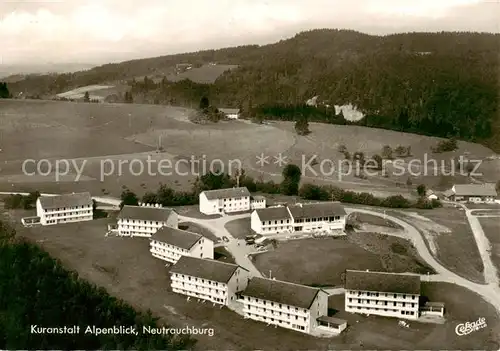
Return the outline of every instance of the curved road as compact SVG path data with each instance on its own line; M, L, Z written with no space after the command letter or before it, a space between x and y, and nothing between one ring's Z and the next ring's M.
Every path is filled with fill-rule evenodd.
M216 236L221 239L225 236L230 240L224 244L233 255L237 264L246 269L254 276L261 277L262 273L258 270L249 258L245 249L245 244L240 240L233 237L225 227L226 224L231 221L243 218L248 218L251 214L245 213L246 214L234 215L229 215L213 219L202 219L183 216L179 215L179 222L191 222L206 228L212 232Z
M464 209L474 234L483 262L485 269L485 273L486 285L474 283L464 278L459 276L441 265L433 256L430 252L422 236L418 230L407 222L392 216L384 215L377 211L364 209L345 207L346 213L359 212L386 218L403 227L408 239L411 240L422 259L426 261L437 273L437 275L423 276L423 281L444 282L455 284L466 288L477 293L494 306L500 315L500 291L499 280L494 266L488 253L489 249L489 242L486 237L478 220L465 205L461 205ZM248 257L243 247L238 244L241 242L234 238L227 230L224 226L229 222L238 219L250 217L249 213L237 215L229 215L214 219L204 219L182 216L179 215L179 221L185 221L195 223L208 229L221 239L224 235L230 240L226 245L228 249L234 256L237 264L249 270L253 276L262 276ZM93 197L96 201L109 205L116 206L121 200L109 197ZM17 192L0 192L0 195L4 195L17 194ZM51 196L55 194L42 194Z
M493 305L500 315L500 288L498 284L498 278L495 279L496 282L492 282L490 277L487 285L479 284L470 281L454 273L440 264L431 254L421 234L416 228L404 221L392 216L385 215L386 218L403 227L408 239L411 240L419 254L437 273L437 275L423 276L423 280L452 283L466 288L477 293ZM381 217L384 216L379 212L370 210L345 207L346 213L356 212L360 212Z

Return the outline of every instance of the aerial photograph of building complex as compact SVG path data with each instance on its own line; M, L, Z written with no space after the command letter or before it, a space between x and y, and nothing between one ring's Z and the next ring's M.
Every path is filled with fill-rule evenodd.
M4 1L0 7L0 350L7 350L500 350L500 2L473 0L394 0L229 1L85 0L75 1Z

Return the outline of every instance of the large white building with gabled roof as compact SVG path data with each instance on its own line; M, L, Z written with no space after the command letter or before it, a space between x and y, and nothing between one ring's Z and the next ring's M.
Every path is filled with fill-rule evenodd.
M297 204L289 206L270 207L253 211L251 215L251 229L259 234L266 235L282 233L303 232L310 232L323 231L325 232L344 231L346 223L346 213L342 205L338 202L320 202L314 203Z
M233 188L210 190L201 192L199 196L199 209L201 213L209 215L231 213L249 211L251 207L250 193L246 187L237 187Z
M178 214L173 210L168 208L148 206L129 206L127 205L123 207L118 216L117 227L118 236L145 237L150 237L159 229L164 226L175 228L178 228Z
M183 256L189 256L201 258L213 259L214 255L214 242L206 238L199 234L179 229L164 226L151 236L150 241L150 251L152 256L174 264Z
M491 183L486 183L484 184L456 184L449 190L444 193L444 196L450 200L460 202L488 203L494 203L498 195L497 193L495 184Z
M247 287L249 278L249 271L238 265L202 258L197 258L189 256L182 256L170 269L171 287L173 292L200 299L207 300L215 304L223 305L227 305L237 300L237 293L243 290Z
M340 333L347 325L346 321L335 319L328 317L328 293L321 289L277 280L258 277L254 277L250 281L247 287L241 294L241 301L243 305L244 316L251 319L273 325L305 333L311 334L319 327L327 327L330 332Z
M82 193L76 193L53 196L40 196L36 201L36 207L37 215L40 219L40 224L45 225L51 225L83 221L89 221L93 219L93 202L90 193L86 192Z
M406 319L419 319L419 303L421 287L420 275L406 274L363 271L351 270L347 270L345 274L345 311L355 313L369 314Z

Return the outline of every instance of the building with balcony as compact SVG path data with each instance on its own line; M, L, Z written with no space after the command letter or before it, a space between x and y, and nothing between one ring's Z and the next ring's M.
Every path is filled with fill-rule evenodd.
M280 207L272 207L254 210L251 215L251 229L261 235L283 233L291 233L293 229L292 223L293 221L287 207L282 206Z
M243 305L244 316L251 319L273 325L309 334L313 333L317 327L324 327L328 325L324 320L327 315L328 309L328 294L323 290L302 285L266 278L255 277L250 280L247 288L241 294L241 301Z
M235 187L237 188L232 188L204 191L199 194L199 209L201 213L209 215L237 212L249 211L251 207L250 202L250 193L246 187Z
M168 208L149 206L124 206L118 215L117 228L117 232L119 236L142 237L150 237L159 229L164 226L175 228L178 228L178 216L176 212Z
M165 226L154 233L150 239L150 251L152 256L174 264L179 260L181 256L189 256L201 258L213 259L214 253L214 244L212 240L206 238L201 235L187 231Z
M40 196L36 201L36 206L37 216L41 225L52 225L66 223L85 221L89 221L93 219L93 202L90 193L85 192L83 193L76 193L53 196Z
M251 226L252 230L259 234L276 234L286 232L317 232L321 231L331 233L335 231L343 232L346 224L346 213L342 205L338 202L321 202L317 203L297 204L291 206L273 207L255 210L251 216Z
M345 311L347 312L398 318L405 319L419 319L420 277L417 275L363 271L347 270L345 274Z
M176 263L170 268L171 287L174 292L192 297L209 301L215 304L226 305L236 301L238 293L246 288L249 280L249 271L244 268L237 265L203 258L197 258L189 256L181 256Z

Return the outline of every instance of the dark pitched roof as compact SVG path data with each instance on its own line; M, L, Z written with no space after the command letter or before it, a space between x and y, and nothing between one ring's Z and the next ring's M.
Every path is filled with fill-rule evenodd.
M462 196L492 196L496 197L497 193L495 188L495 184L489 183L484 184L457 184L453 187L455 187L455 195Z
M237 188L230 188L213 190L203 191L208 200L213 200L217 199L230 198L248 196L250 196L250 193L246 187L241 187Z
M452 192L454 191L450 189L445 191L444 190L443 195L444 197L448 198L456 193Z
M265 196L257 195L253 196L250 198L253 200L264 200L266 199Z
M242 293L242 295L266 300L284 304L301 308L309 309L320 290L320 289L292 283L271 279L257 277L253 277L250 281L246 289Z
M200 240L203 236L198 234L187 231L164 226L151 236L150 240L154 240L162 242L184 249L188 250Z
M421 284L419 275L413 275L393 273L375 272L348 270L347 269L345 277L345 290L356 290L378 292L384 292L406 294L420 294L420 286Z
M257 214L261 221L263 221L289 219L291 218L289 213L286 207L269 207L271 208L260 209L256 209Z
M118 216L118 218L123 219L132 219L139 220L154 221L163 222L168 220L168 219L174 211L168 208L160 208L144 206L127 206L129 205L123 207Z
M318 203L298 204L288 207L294 219L298 219L318 217L343 216L347 215L344 208L339 202L322 202Z
M51 208L60 208L77 206L92 205L92 200L91 196L89 192L85 192L83 193L78 193L66 194L54 196L43 196L39 197L42 208L46 209Z
M182 256L170 270L171 273L177 273L200 278L223 283L227 283L239 266L235 264L226 263L209 259L197 258L189 256Z

